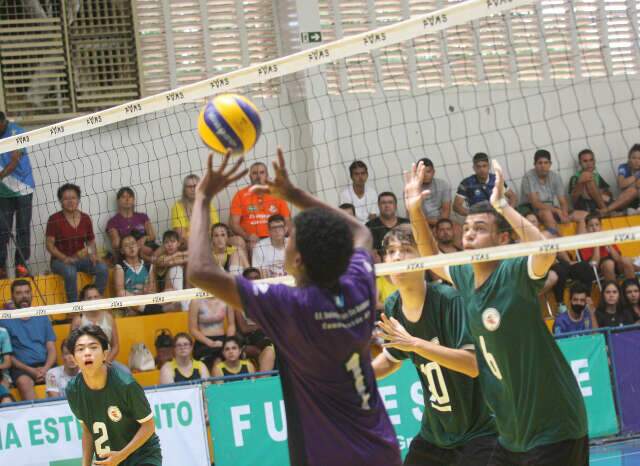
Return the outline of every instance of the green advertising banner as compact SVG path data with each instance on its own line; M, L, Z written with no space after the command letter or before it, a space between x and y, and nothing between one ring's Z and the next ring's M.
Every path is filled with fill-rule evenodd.
M263 466L288 466L287 430L279 376L252 381L241 381L209 386L206 390L216 466L236 466L240 464L259 464ZM405 362L400 370L379 382L379 390L396 431L403 453L407 452L410 441L419 430L423 407L422 389L414 367L410 362Z
M588 417L589 437L600 437L617 433L619 429L613 398L611 379L609 371L608 359L604 335L599 334L567 338L563 338L556 341L571 367L580 387L585 403Z

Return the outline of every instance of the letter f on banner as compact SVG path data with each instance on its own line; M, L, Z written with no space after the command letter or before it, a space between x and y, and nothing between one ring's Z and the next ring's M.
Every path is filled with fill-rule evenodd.
M249 415L251 410L249 405L242 405L238 406L234 406L230 408L233 428L234 442L236 447L240 447L244 446L243 431L251 428L251 423L249 420L245 420L241 419L241 416Z

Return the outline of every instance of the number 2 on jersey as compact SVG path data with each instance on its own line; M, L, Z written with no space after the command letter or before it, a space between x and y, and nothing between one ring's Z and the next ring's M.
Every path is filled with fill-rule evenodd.
M486 345L485 341L484 336L479 336L479 339L482 353L491 371L498 380L502 380L502 376L501 372L493 355L487 351Z
M352 373L354 381L354 385L357 392L361 399L361 408L365 410L370 410L369 401L370 395L367 390L362 369L360 362L360 356L357 352L352 354L352 355L346 363L345 367L347 371Z
M94 440L96 454L102 458L106 454L111 452L109 445L105 445L108 440L108 436L107 427L105 423L101 422L93 422L93 433L100 436Z

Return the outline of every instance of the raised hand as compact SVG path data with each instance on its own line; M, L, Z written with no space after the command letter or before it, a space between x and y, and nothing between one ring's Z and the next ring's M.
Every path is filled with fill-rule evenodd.
M239 157L230 169L226 170L229 159L231 156L231 152L229 149L224 156L222 163L217 170L213 170L213 153L208 154L207 168L205 174L196 187L196 194L200 195L209 200L214 196L223 190L232 183L245 176L249 170L240 168L244 158Z
M416 163L412 164L410 172L404 172L404 179L405 183L404 190L405 205L408 213L422 208L422 202L431 192L427 190L422 190L422 186L424 177L424 172L425 168L424 164L421 160L416 167Z
M496 176L495 184L490 198L490 202L494 208L499 208L503 207L506 201L505 197L504 178L502 169L497 160L493 159L492 162L494 172Z
M397 349L406 352L413 352L415 345L415 338L407 332L407 331L395 318L391 317L390 320L384 313L381 317L381 321L377 324L381 332L380 336L386 341L383 346Z
M266 184L260 185L255 185L250 188L250 192L259 195L266 194L270 194L285 200L292 201L296 189L289 178L284 159L282 148L278 147L277 152L277 160L272 162L273 169L275 174L273 180L267 180Z

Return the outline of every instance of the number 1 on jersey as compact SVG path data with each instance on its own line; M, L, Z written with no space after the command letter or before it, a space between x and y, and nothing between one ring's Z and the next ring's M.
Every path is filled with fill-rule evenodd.
M352 373L354 381L354 385L357 392L361 399L361 409L370 410L369 401L370 395L367 391L367 388L365 384L363 372L360 362L360 357L359 353L353 353L345 365L346 370Z

